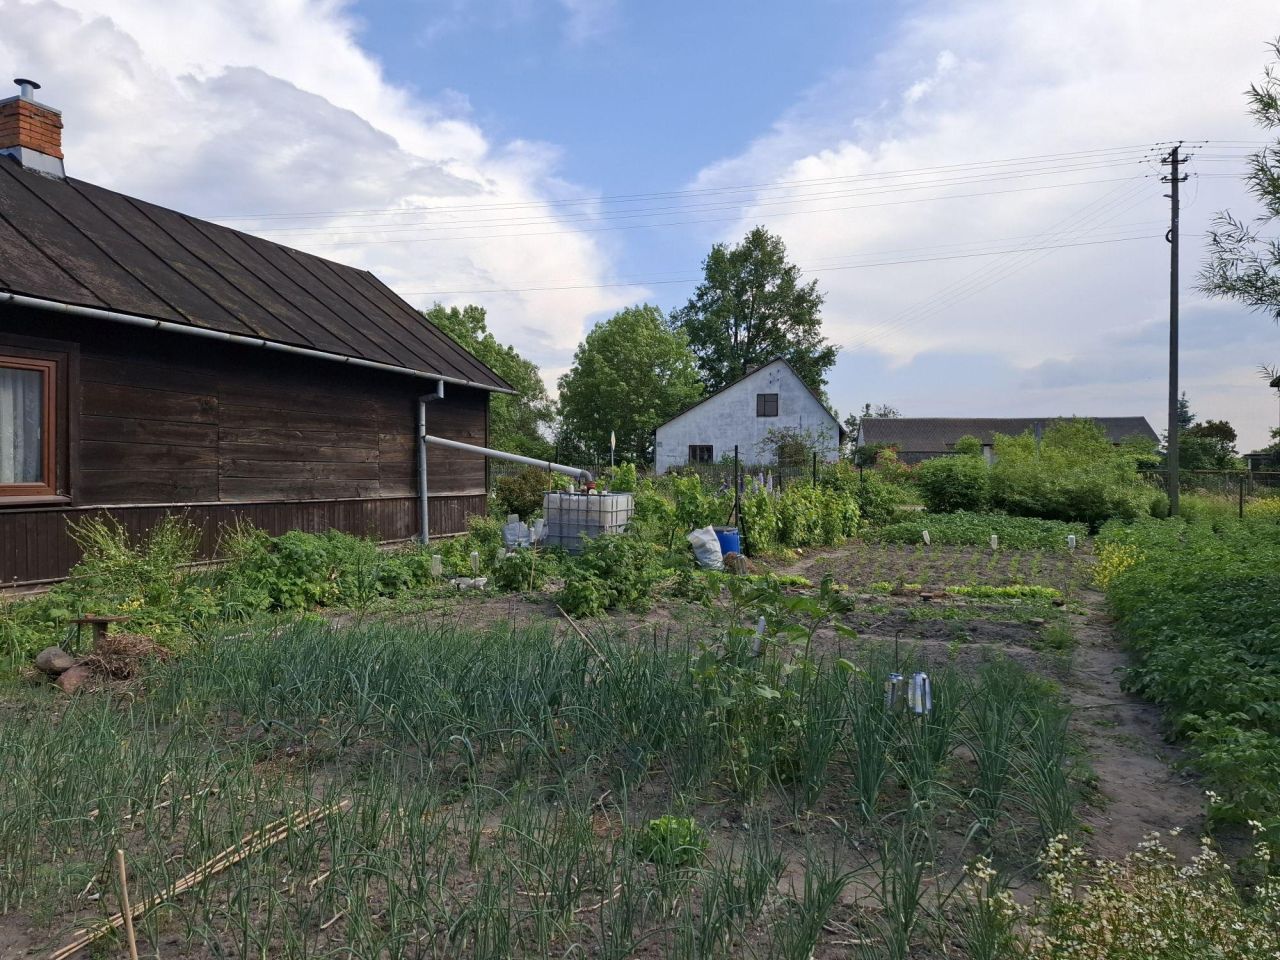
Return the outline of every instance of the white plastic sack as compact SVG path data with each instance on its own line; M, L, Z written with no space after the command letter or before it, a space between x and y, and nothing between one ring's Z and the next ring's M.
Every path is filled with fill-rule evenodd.
M718 539L712 526L695 530L686 536L694 551L695 557L700 567L713 570L723 570L723 558Z

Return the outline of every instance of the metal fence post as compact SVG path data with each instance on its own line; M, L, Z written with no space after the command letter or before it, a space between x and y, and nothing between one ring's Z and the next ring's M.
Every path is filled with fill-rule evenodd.
M1243 519L1244 514L1245 496L1245 476L1242 474L1239 478L1239 518Z
M812 484L816 489L818 482L818 455L815 450L812 454Z

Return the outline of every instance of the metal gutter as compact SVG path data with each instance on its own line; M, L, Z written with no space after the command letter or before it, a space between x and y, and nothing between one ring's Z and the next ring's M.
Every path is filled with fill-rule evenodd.
M0 303L10 303L20 306L101 320L124 323L157 330L207 338L245 346L258 347L310 358L331 361L364 368L450 383L497 393L516 394L515 390L444 375L381 362L368 360L290 344L115 311L74 305L10 292L0 292Z

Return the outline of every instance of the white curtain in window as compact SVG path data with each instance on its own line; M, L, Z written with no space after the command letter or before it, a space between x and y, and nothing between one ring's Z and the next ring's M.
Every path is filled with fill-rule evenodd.
M0 367L0 484L43 483L43 431L44 375L42 371Z

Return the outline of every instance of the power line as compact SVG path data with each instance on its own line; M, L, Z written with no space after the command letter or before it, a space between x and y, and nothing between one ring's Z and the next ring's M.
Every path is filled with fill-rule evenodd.
M481 294L542 292L568 290L596 289L677 284L698 282L702 277L689 275L673 276L663 276L595 283L586 282L539 286L478 288L445 290L404 291L403 296L448 296ZM804 274L822 273L874 267L953 260L1021 253L1031 250L1056 249L1064 247L1102 244L1149 238L1159 234L1143 234L1037 247L1017 247L974 251L957 254L885 260L861 263L846 263L836 262L826 266L810 266L805 268ZM1148 226L1159 221L1124 225L1126 229ZM873 256L895 251L879 251L865 256ZM815 263L830 263L831 258ZM963 244L949 244L940 246L957 246Z
M746 207L754 208L857 196L889 194L916 190L1057 175L1074 172L1138 165L1151 160L1152 156L1145 155L1098 163L1065 165L1050 169L923 181L889 186L869 187L775 197L758 197L748 201L736 200L662 206L620 211L584 211L558 215L543 215L519 218L501 217L468 219L400 221L396 222L273 228L262 231L266 235L278 236L288 234L330 234L343 231L390 233L406 232L423 228L427 230L460 229L476 226L507 226L560 224L583 220L600 221L632 219L672 212L684 213ZM430 209L419 212L436 212Z
M549 198L532 201L514 201L490 204L471 204L447 207L413 208L409 210L400 207L329 211L304 211L289 213L265 213L207 218L222 222L274 219L297 219L317 217L356 216L417 212L424 210L441 211L525 207L540 207L553 204L627 202L638 200L779 188L807 184L906 176L942 170L957 170L1039 162L1050 163L1073 157L1139 151L1157 151L1173 141L1159 141L1155 143L1139 144L1012 158L910 168L892 171L876 171L840 176L773 181L758 183L654 192L568 198Z
M612 225L594 227L586 226L574 229L458 236L415 237L365 240L348 239L310 243L307 247L358 246L391 243L425 243L445 241L453 242L534 237L681 226L714 223L735 222L742 219L742 215L727 217L667 221L654 223ZM810 210L772 212L769 216L773 218L787 217L931 202L935 201L984 197L1047 189L1057 189L1103 183L1129 182L1150 179L1154 174L1126 177L1106 178L957 194L821 208Z

